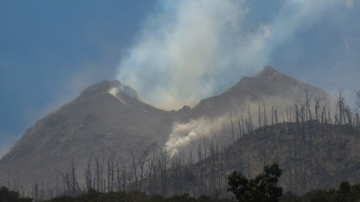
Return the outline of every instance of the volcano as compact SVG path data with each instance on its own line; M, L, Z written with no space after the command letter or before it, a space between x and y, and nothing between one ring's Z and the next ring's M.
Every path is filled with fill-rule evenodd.
M136 91L118 81L104 81L87 88L75 99L49 114L27 130L21 139L17 141L7 154L0 159L0 175L12 181L18 181L25 186L32 187L35 183L43 182L54 188L58 173L68 169L72 160L74 161L78 178L84 178L84 170L90 157L116 154L118 161L123 165L131 165L132 161L130 153L136 150L154 150L162 147L169 137L174 123L184 123L204 117L212 118L226 115L231 111L235 112L257 106L259 102L266 103L269 109L273 107L279 107L279 112L287 106L293 106L296 101L305 99L306 93L331 100L330 96L320 89L280 73L267 65L263 70L252 77L244 77L235 85L222 94L201 100L193 109L186 107L178 111L167 111L155 108L141 101Z

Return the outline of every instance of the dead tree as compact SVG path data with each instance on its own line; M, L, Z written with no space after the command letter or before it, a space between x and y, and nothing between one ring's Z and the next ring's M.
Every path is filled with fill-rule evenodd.
M299 112L298 105L296 102L295 107L295 112L296 126L300 125L299 124Z
M39 201L38 200L38 183L35 183L34 189L35 195L35 202Z
M231 135L232 141L233 143L235 140L234 128L233 123L232 113L230 110L230 120L231 124L232 134L231 133L232 137Z
M167 181L168 183L167 169L168 159L169 159L166 147L165 146L163 150L160 150L160 155L158 167L159 167L161 176L161 195L166 195L167 193Z
M21 187L19 187L21 191L21 196L24 197L25 197L25 195L26 187L22 185L19 186ZM0 186L1 188L1 184L0 182ZM52 199L52 194L51 197Z
M239 131L238 140L241 136L241 130L242 132L241 125L241 121L239 120L237 124L239 129Z
M346 116L348 120L348 123L351 124L352 124L352 120L353 122L352 117L352 113L350 107L346 105L344 105L344 113Z
M253 132L253 125L252 116L249 105L248 108L248 118L249 122L248 120L250 132Z
M310 96L309 91L308 89L305 89L305 97L306 95L305 102L305 113L306 121L310 120L312 119L311 115L310 102L312 98L312 93Z
M263 109L264 119L264 126L267 126L267 122L266 109L266 103L262 100Z
M198 161L201 161L202 159L202 153L201 144L199 144L198 147Z
M194 163L193 159L193 155L192 151L193 153L193 148L191 148L189 152L188 163L189 167L191 168L191 167Z
M242 135L245 135L244 122L244 114L243 116L244 113L242 108L242 114L241 119L242 127L241 125L242 131Z
M127 170L126 162L124 162L122 169L121 175L122 183L122 190L125 191L126 191L126 189L127 175L128 175Z
M154 194L157 189L156 177L157 171L157 163L156 165L158 158L157 160L156 152L153 152L151 157L148 162L147 160L147 165L149 172L149 179L150 183L149 188L149 193L150 195Z
M138 187L138 177L136 164L135 157L135 153L134 155L133 150L130 150L130 152L132 159L132 171L134 175L135 179L135 190L139 190Z
M121 186L122 182L121 184L122 179L121 176L122 170L121 170L119 165L117 163L116 168L116 183L117 191L119 191L123 188Z
M87 190L93 189L92 188L92 175L91 171L92 161L92 156L90 156L89 160L88 158L87 168L85 168L85 181Z
M116 152L112 152L109 157L107 161L107 168L106 172L107 176L107 191L113 191L114 180L115 168L116 167L115 162L115 158Z
M340 86L338 90L339 95L338 98L337 96L338 100L337 106L339 110L339 124L343 124L343 115L344 111L343 113L344 108L345 98L343 94L343 90L341 86Z
M285 122L289 122L289 111L287 107L285 113L286 111L286 119L287 121Z
M319 118L319 114L318 111L320 107L320 103L323 98L322 97L318 97L316 95L314 99L315 105L315 117L318 122Z
M258 116L259 118L259 122L258 120L259 124L259 127L261 127L261 103L259 100L259 109L258 107L259 112Z
M357 92L356 93L356 99L355 103L357 104L358 108L355 108L354 113L355 113L355 117L354 121L355 123L354 125L358 126L360 130L360 91L359 91Z
M274 122L274 108L272 107L271 119L271 123L273 126Z
M71 189L72 189L70 178L70 174L68 172L64 173L60 172L61 177L62 175L64 186L64 192L65 190L65 186L67 189L67 191L70 196L72 193ZM37 183L36 182L36 192L38 189Z
M173 155L170 159L174 174L173 175L174 179L176 182L174 188L176 196L177 195L182 192L182 178L181 174L182 156L182 152L177 152L177 153Z
M72 157L71 170L71 183L72 195L75 196L77 195L77 190L78 186L77 179L75 173L75 167L74 160Z
M144 171L144 167L146 163L148 160L147 158L149 153L148 150L144 150L144 148L141 153L137 155L138 163L140 170L140 182L139 191L143 191L143 187Z
M359 127L360 125L360 112L359 108L355 108L354 111L354 116L355 114L354 120L353 122L355 123L353 124L355 127Z
M102 172L103 168L99 158L99 156L94 156L93 159L94 157L95 167L95 176L93 188L97 190L98 191L103 191L101 190L103 178L102 177Z
M208 158L207 157L207 153L206 140L204 133L203 136L203 141L204 155L204 159Z

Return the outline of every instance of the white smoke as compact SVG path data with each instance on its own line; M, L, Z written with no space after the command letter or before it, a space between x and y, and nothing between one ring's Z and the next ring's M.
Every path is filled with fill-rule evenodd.
M161 11L147 20L134 46L129 52L128 56L124 58L121 63L118 79L136 89L143 98L149 103L157 107L165 109L177 109L185 104L192 106L196 104L201 98L213 95L216 85L216 75L222 71L226 71L227 63L233 62L233 59L224 59L233 55L232 48L227 47L233 42L237 40L237 35L240 28L240 22L245 12L241 5L242 1L226 0L197 0L165 1L159 1L161 7Z
M213 96L219 86L225 83L229 87L239 80L243 76L257 71L268 63L270 55L275 48L293 38L298 31L306 30L322 20L324 13L338 6L351 5L351 0L292 0L284 1L274 18L265 24L259 24L256 29L247 29L246 14L251 11L248 7L250 1L238 0L158 0L159 11L148 18L145 22L133 46L122 60L119 68L118 79L137 90L147 103L162 109L180 109L184 104L193 106L202 98Z
M220 117L213 119L201 118L196 120L192 120L188 123L180 124L182 123L176 123L173 125L172 132L170 135L169 139L166 143L165 146L169 151L171 155L176 154L181 149L186 148L190 143L198 140L203 137L207 137L214 136L214 134L218 134L223 128L224 126L229 124L229 119L224 117Z
M194 106L202 98L213 96L220 86L225 86L229 87L239 80L242 76L255 73L269 62L271 55L276 48L293 39L298 32L305 31L323 20L326 13L340 6L352 6L352 1L346 0L293 0L281 1L281 5L275 15L265 23L255 24L255 28L247 28L248 24L246 17L248 12L252 12L249 7L251 0L158 0L159 9L157 13L150 16L144 24L133 46L122 60L119 68L118 79L122 82L134 88L146 102L156 107L168 110L180 108L184 105ZM202 118L198 120L194 120L187 124L179 124L175 126L168 142L166 143L167 147L175 149L208 134L211 129L221 128L223 121L218 122Z

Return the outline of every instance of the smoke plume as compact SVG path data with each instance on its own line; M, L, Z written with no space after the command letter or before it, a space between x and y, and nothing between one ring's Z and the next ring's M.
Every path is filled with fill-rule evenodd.
M347 7L352 7L354 1L344 0L298 0L276 1L276 9L265 19L260 20L248 19L250 15L257 16L252 6L255 1L243 0L159 0L157 12L149 16L143 26L132 47L121 60L118 75L118 79L137 90L144 101L156 107L168 110L180 108L184 105L194 106L201 99L225 90L239 81L241 77L257 72L271 60L271 55L275 49L287 42L294 40L297 33L306 31L323 20L326 14L340 6ZM213 131L218 131L225 125L224 118L213 120L202 118L186 124L179 124L175 125L166 146L173 150L181 148L202 137L211 135Z
M296 33L310 28L315 24L321 21L325 12L330 11L337 6L351 5L351 1L339 0L297 0L281 1L278 10L265 22L260 21L250 26L247 17L248 13L254 12L251 8L252 1L240 0L159 0L157 12L149 16L143 24L141 31L137 36L132 47L122 58L117 78L124 83L134 88L146 102L156 107L168 110L180 108L184 105L194 106L202 98L212 96L217 92L229 87L238 81L242 76L254 73L268 63L270 56L274 49L293 38Z
M171 155L176 154L179 150L185 148L191 143L195 141L199 141L203 137L209 138L211 136L218 133L222 130L225 125L228 125L229 121L225 116L213 119L201 118L196 120L192 120L188 123L180 124L182 123L174 123L169 139L166 143L165 146L169 151Z

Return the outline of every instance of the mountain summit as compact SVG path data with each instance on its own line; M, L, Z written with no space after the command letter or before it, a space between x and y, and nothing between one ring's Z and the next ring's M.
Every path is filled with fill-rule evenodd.
M280 75L276 70L269 66L265 66L262 71L261 71L257 73L252 77L257 78L265 78L265 79L270 77L274 75Z
M323 90L300 81L278 72L271 67L265 66L262 71L259 72L252 77L244 77L235 85L222 94L202 100L198 105L191 110L188 117L190 119L196 117L198 118L205 115L211 117L221 116L230 111L240 111L244 110L246 113L250 108L250 111L256 111L260 102L271 108L272 107L279 108L279 111L284 111L289 106L293 106L296 101L303 101L306 97L306 92L314 97L324 97L328 102L332 100L330 96L326 94Z

